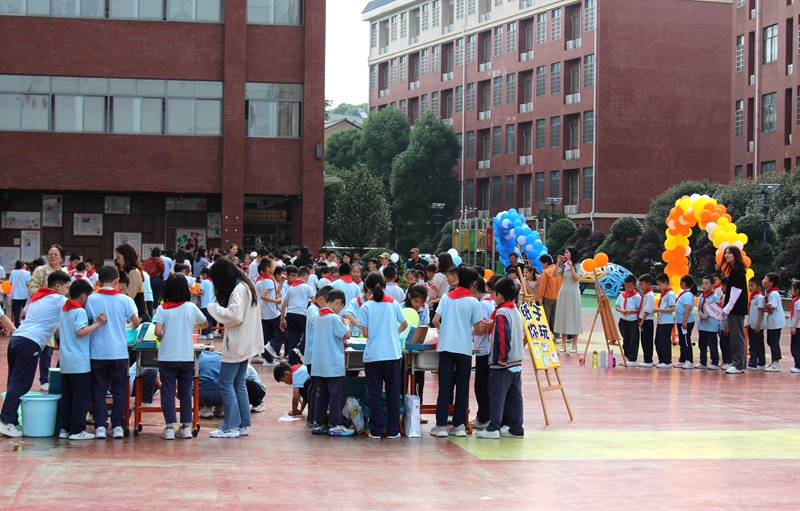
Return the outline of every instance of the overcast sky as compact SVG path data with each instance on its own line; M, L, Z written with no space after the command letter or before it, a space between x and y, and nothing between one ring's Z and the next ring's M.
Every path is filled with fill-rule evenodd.
M368 62L369 24L361 20L361 12L369 0L327 0L326 65L325 98L333 100L334 107L343 102L358 104L368 101Z

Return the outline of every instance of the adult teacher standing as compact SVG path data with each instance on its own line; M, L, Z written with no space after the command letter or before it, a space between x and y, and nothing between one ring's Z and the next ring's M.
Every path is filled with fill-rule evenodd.
M728 276L727 291L723 311L728 317L728 325L732 355L732 365L725 371L729 374L740 374L744 372L746 357L746 347L744 335L744 318L748 311L748 301L746 275L746 267L740 249L734 246L730 246L725 249L722 263L717 267Z
M553 331L561 335L561 343L560 352L566 352L566 341L569 336L572 340L571 353L577 353L577 335L583 333L581 317L581 301L579 283L581 276L576 265L578 255L576 247L566 247L564 255L558 257L558 274L562 276L563 280L562 286L558 294Z

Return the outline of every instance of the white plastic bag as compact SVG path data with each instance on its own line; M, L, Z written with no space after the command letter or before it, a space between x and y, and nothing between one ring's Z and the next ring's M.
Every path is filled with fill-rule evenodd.
M355 397L347 397L343 410L343 415L351 420L353 425L353 429L358 433L364 430L364 422L363 411L358 401Z
M420 401L418 396L414 395L404 395L404 408L405 413L403 417L403 427L405 435L410 438L421 438L420 419Z

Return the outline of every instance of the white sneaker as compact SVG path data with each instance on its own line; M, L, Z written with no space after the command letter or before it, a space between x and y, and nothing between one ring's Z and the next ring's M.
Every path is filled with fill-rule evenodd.
M60 428L59 436L58 434L59 439L68 439L70 435L68 431L62 428L61 430Z
M653 368L655 364L651 363L643 362L642 363L638 363L638 367L645 368Z
M209 419L213 418L213 411L211 407L209 406L204 406L200 408L199 413L200 418L205 419Z
M87 431L82 431L82 432L75 434L69 435L69 440L90 440L95 439L95 435L91 433L85 432Z
M0 422L0 434L15 438L21 437L23 436L22 432L18 429L12 424L4 423Z
M778 362L773 362L764 369L764 371L769 372L779 372L781 371L780 366Z
M504 433L508 433L509 429L510 429L509 426L501 426L500 433L501 433L501 437Z
M756 370L757 369L759 371L764 371L766 366L762 366L764 365L760 366L757 366Z
M386 439L397 439L401 438L401 434L399 433L397 433L393 435L387 435Z
M720 365L720 369L723 370L727 370L730 366L730 364L724 363Z
M673 364L672 365L673 368L683 368L684 364L684 362L680 362L680 361Z
M446 426L434 426L430 431L430 435L436 437L446 437L448 436L448 432Z
M240 428L238 430L240 438L241 437L250 435L249 434L249 429L247 428Z
M450 436L461 437L466 437L467 435L466 430L464 425L463 424L461 425L452 427L449 431L448 433Z
M744 370L736 368L736 367L731 365L726 371L727 374L740 374L744 373Z
M695 369L707 369L707 366L700 363L693 365L694 370Z
M120 439L124 438L124 431L122 427L120 426L116 426L118 427L114 427L112 433L112 437L115 439Z
M516 435L511 433L508 427L504 428L506 429L501 429L500 436L506 438L524 438L524 434L522 435Z
M164 428L164 430L161 436L163 438L161 439L170 440L174 440L175 438L175 431L173 427L169 426Z
M708 370L718 370L720 369L719 366L712 364L707 367Z
M485 422L481 422L477 419L473 420L475 421L470 422L470 426L474 429L479 430L484 430L488 427L490 423L489 421Z
M276 353L274 349L270 344L266 344L264 347L267 352L275 359L279 359L280 358L278 354Z
M211 334L207 334L206 337L207 340L212 340L214 339L214 335L212 332Z
M328 429L327 436L342 437L347 437L352 436L356 433L353 429L349 429L342 425L340 425Z
M49 391L49 383L45 383L40 385L40 390L43 391Z
M251 408L251 412L254 413L261 413L265 411L265 408L263 402L262 403L258 403L260 404L256 406Z
M669 368L671 367L670 364L664 363L658 362L660 363L655 364L655 368L662 369Z
M186 439L191 439L193 435L191 429L188 425L182 425L175 433L175 438Z
M637 367L639 364L638 365L637 361L626 361L627 365L627 367Z
M495 431L479 430L474 433L475 436L479 438L496 439L500 439L500 432L496 430Z
M97 427L95 431L95 438L98 439L106 439L106 428L104 427Z
M234 430L230 430L219 428L210 433L210 438L235 438L239 437L239 429Z
M277 365L277 361L276 363L275 360L268 362L265 358L262 362L262 366L267 367L273 367Z
M800 368L796 367L791 367L790 370L791 373L800 373Z
M692 369L694 366L692 362L687 361L683 364L682 368L685 369Z
M566 351L566 346L567 345L563 344L558 348L558 352L563 353L567 352Z

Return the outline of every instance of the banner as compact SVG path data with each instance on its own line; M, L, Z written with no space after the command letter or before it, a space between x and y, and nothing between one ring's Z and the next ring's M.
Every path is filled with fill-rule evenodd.
M8 211L1 214L0 217L0 228L7 229L39 229L41 226L41 212L18 212Z
M214 239L221 238L221 213L207 213L207 239Z
M76 236L102 236L103 232L103 215L101 214L74 213L74 230L73 234Z
M114 232L114 242L113 246L116 247L124 243L130 243L134 248L139 259L145 259L150 256L143 257L141 250L141 233L128 233Z
M21 259L29 262L39 258L42 254L40 244L40 231L36 230L21 230Z
M196 246L200 245L206 246L206 233L201 229L176 229L176 248L179 246L185 246L188 242Z
M62 223L63 203L61 195L43 195L43 206L42 227L62 227Z
M15 265L16 261L20 259L20 247L0 247L0 264L5 270L7 276L9 276L12 270L14 270Z
M130 197L122 197L106 196L105 201L104 210L105 214L130 214Z
M536 369L548 369L560 367L560 363L555 345L543 309L538 304L523 302L519 306L519 310L522 317L526 340L531 346L534 359L534 365Z

